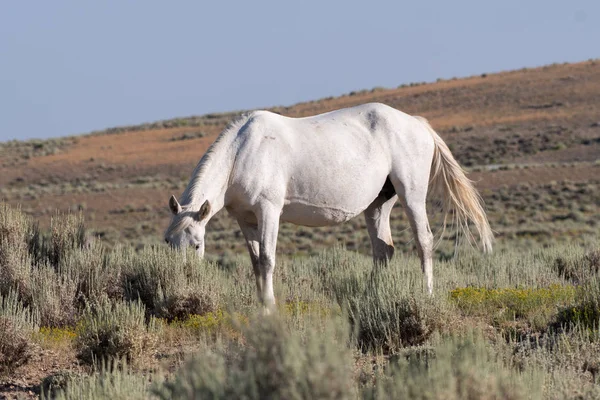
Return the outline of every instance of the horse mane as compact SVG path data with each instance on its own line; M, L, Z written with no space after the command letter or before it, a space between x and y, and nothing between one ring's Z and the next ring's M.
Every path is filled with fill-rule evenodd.
M230 139L236 135L239 130L243 127L250 117L252 113L246 113L230 122L209 147L198 163L193 172L189 183L181 197L181 203L188 206L192 205L194 194L203 181L204 175L211 165L213 160L225 149L227 145L231 143Z

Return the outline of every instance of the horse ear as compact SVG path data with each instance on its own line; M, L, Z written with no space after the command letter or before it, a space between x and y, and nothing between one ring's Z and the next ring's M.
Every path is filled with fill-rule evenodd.
M196 221L200 221L207 217L210 212L211 209L210 204L208 200L206 200L203 204L198 212L197 211L196 217Z
M172 213L175 215L179 214L182 210L182 208L180 204L178 202L174 195L173 194L169 200L169 207Z

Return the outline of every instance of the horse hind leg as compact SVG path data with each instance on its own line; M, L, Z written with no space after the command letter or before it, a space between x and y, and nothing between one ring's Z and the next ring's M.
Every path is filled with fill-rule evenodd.
M433 294L433 274L432 269L433 235L430 229L426 212L425 203L414 203L410 204L407 200L406 213L410 222L412 230L417 242L417 248L421 262L421 266L427 282L427 289L429 294Z
M399 182L394 182L399 197L404 208L414 236L416 240L417 249L421 263L422 270L426 279L428 293L433 295L433 274L432 269L433 235L430 228L426 210L426 200L428 185L428 175L429 171L427 169L427 176L420 180L411 181L409 185L404 185Z
M372 247L373 261L376 266L381 265L386 265L389 260L393 257L394 249L390 225L390 215L393 207L398 198L395 193L388 178L380 194L364 212L365 220L367 228L371 241ZM386 186L389 181L389 186Z

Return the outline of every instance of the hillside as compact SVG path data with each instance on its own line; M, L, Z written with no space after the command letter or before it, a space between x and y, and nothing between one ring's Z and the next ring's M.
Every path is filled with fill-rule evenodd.
M372 101L382 102L408 113L425 116L445 140L482 192L490 214L491 224L500 239L526 239L541 243L585 235L598 236L600 221L600 79L600 60L557 65L386 89L378 88L271 110L289 116L305 116ZM88 227L108 243L127 242L137 245L159 242L169 219L167 200L171 194L179 195L185 187L191 172L206 149L236 113L184 118L137 126L111 129L83 136L43 141L1 143L0 196L12 205L20 204L23 210L47 225L55 211L82 210ZM350 248L368 252L368 240L360 217L355 222L331 229L310 229L282 226L280 251L288 253L315 253L323 246L342 240ZM243 241L233 221L224 212L210 224L206 253L221 256L245 251ZM410 240L401 213L394 212L395 240L401 244Z

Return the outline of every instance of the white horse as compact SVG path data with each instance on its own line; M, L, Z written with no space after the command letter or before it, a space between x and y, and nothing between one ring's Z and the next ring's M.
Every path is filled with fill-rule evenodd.
M433 293L432 260L433 239L426 212L426 199L429 186L442 197L446 216L453 210L457 222L470 237L467 222L472 222L479 235L484 252L491 251L493 237L479 196L446 145L424 118L411 116L383 104L371 103L304 118L292 118L265 111L255 111L243 117L222 132L199 162L181 198L181 205L173 195L168 202L174 216L165 234L165 241L173 247L192 245L202 258L204 251L205 227L210 218L224 207L237 221L246 240L255 275L259 299L269 311L275 304L272 279L275 263L279 221L285 221L304 226L327 226L342 223L364 212L375 263L384 263L392 257L394 250L389 222L390 213L395 202L400 199L412 228L429 293Z

